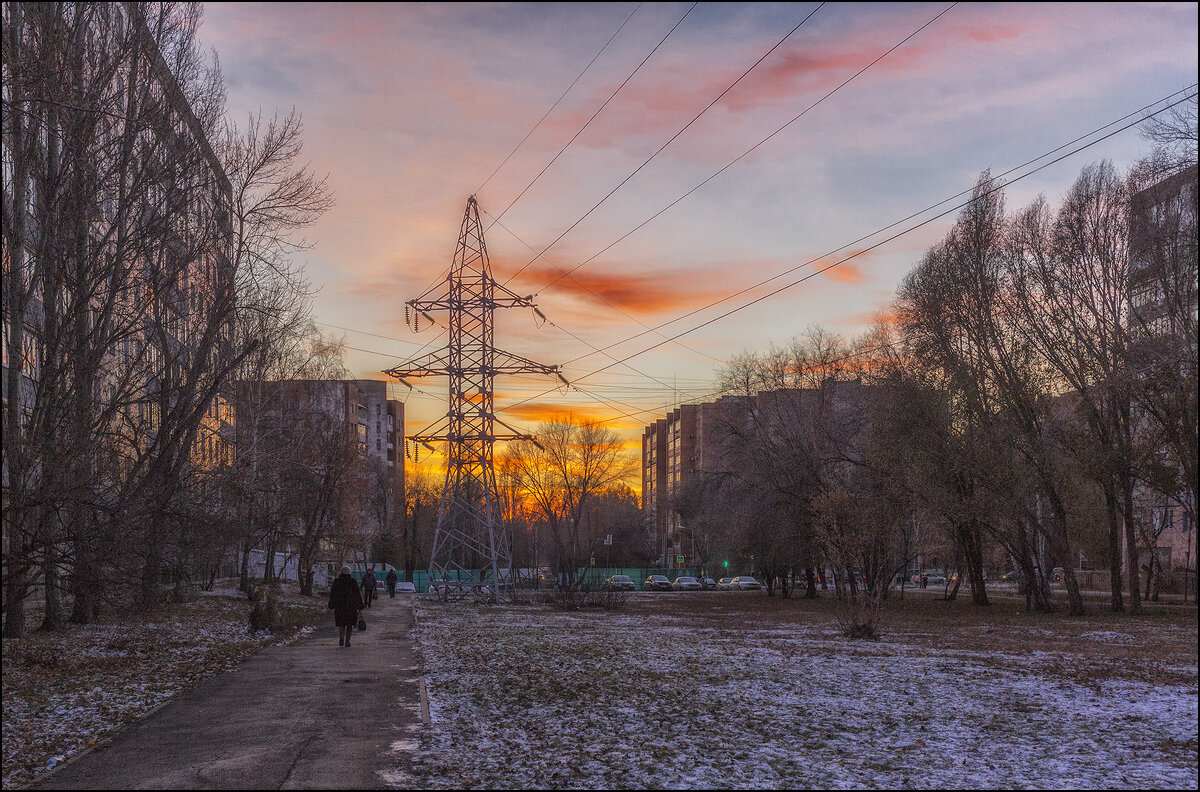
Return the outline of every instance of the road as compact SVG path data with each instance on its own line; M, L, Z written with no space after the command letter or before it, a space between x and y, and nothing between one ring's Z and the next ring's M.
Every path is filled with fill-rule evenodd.
M355 633L352 647L339 647L331 613L328 623L290 645L264 649L234 670L214 677L41 780L32 788L60 789L359 789L412 786L404 772L422 729L419 670L411 634L413 619L410 595L390 599L385 595L366 611L368 630Z

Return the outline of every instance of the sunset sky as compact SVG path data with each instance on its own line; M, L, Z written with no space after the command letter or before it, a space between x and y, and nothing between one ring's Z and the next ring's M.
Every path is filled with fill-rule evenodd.
M617 419L611 424L634 442L646 422L711 391L714 372L731 354L787 341L813 322L852 337L889 305L898 281L953 219L945 217L753 306L590 377L613 359L631 355L813 271L811 266L631 341L625 339L849 244L830 263L889 235L858 239L971 187L983 168L1000 174L1197 82L1197 4L697 4L485 4L215 4L207 5L201 39L220 54L233 119L295 107L305 118L305 155L336 192L337 205L309 234L315 245L305 256L322 330L345 338L351 370L368 378L444 341L436 327L415 335L404 323L403 304L446 275L468 195L478 194L494 276L502 282L529 264L508 286L521 294L535 293L548 326L526 310L503 311L497 322L497 345L540 362L564 364L564 375L588 392L548 393L502 415L527 430L555 411ZM1106 157L1125 168L1148 147L1132 128L1011 186L1008 206L1021 207L1040 192L1055 202L1086 163ZM445 379L426 379L411 396L398 384L393 394L407 399L407 432L421 431L445 412ZM670 139L816 8L811 17L716 104L536 261L529 263ZM739 161L624 240L617 240L752 148L949 7L945 14ZM500 409L550 389L555 383L527 376L496 382ZM577 84L498 171L505 159L579 76Z

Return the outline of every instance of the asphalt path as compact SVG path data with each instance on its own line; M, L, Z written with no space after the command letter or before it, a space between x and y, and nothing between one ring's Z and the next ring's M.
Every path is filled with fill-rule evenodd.
M232 671L215 676L42 779L33 788L58 789L372 789L409 786L405 770L418 745L421 726L420 673L411 635L414 622L410 594L388 598L385 592L366 613L368 630L355 631L351 647L339 647L331 610L328 623L289 645L264 649Z

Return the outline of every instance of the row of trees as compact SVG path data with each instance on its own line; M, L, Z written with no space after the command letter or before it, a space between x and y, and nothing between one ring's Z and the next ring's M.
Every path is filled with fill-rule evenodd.
M895 575L923 555L937 554L968 582L974 603L988 604L984 571L1011 562L1024 572L1028 608L1053 610L1046 570L1061 564L1071 613L1085 610L1071 564L1082 546L1110 566L1112 609L1138 612L1141 603L1139 554L1153 573L1158 526L1139 509L1138 493L1153 492L1172 501L1195 526L1196 446L1196 199L1193 107L1174 121L1191 125L1192 150L1166 144L1124 177L1107 161L1085 167L1057 209L1041 197L1017 213L1006 211L1003 186L984 172L948 235L929 250L904 280L895 301L893 318L850 344L818 327L786 347L736 357L721 373L726 396L708 412L722 462L674 497L674 507L705 557L753 557L755 570L787 596L790 581L801 580L815 597L820 571L831 567L845 583L858 626L869 626ZM1182 167L1190 188L1146 192Z
M292 256L305 245L299 234L333 204L327 184L302 165L300 117L253 118L241 129L224 116L225 91L216 57L204 58L196 43L200 4L6 3L3 9L4 193L4 635L23 634L25 597L36 582L45 590L45 628L93 620L102 607L153 607L165 575L184 586L238 531L238 512L262 490L252 475L240 494L217 472L232 459L220 427L231 423L234 382L306 369L316 335L308 315L311 291ZM75 595L69 614L62 592Z
M580 571L588 568L593 557L604 559L605 547L616 547L616 562L642 562L652 552L643 527L636 494L627 484L638 472L636 456L628 451L621 436L598 421L563 414L536 427L536 439L511 442L496 463L501 512L508 525L515 566L555 570L556 579L569 595L584 583ZM606 535L613 535L613 545L602 544Z

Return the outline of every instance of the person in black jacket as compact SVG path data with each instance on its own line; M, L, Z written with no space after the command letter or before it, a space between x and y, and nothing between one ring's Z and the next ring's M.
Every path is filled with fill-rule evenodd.
M358 615L364 607L358 586L351 575L351 571L349 565L344 565L341 569L341 573L331 586L329 602L329 608L335 611L335 624L339 630L339 646L350 646L351 639Z
M374 599L377 585L377 579L374 574L373 568L368 567L363 576L361 584L363 599L367 608L371 608Z
M386 587L390 598L395 598L396 585L399 577L394 569L393 570L389 570L385 578Z

